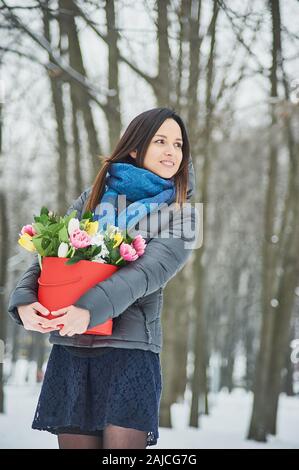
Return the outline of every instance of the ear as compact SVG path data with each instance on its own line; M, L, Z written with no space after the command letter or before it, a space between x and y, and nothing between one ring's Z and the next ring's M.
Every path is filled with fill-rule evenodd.
M131 152L129 152L129 153L132 158L136 159L137 155L137 151L135 150Z

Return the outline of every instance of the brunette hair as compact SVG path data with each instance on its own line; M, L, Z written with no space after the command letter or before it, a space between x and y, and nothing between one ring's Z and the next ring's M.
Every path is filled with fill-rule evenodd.
M143 168L143 164L146 152L152 138L165 120L169 118L174 119L180 126L183 140L182 149L183 158L177 173L173 176L176 190L176 203L180 205L186 202L189 178L188 166L190 155L190 147L187 132L184 124L181 118L172 109L161 107L148 110L136 116L130 123L118 142L112 154L108 157L100 157L103 162L102 166L95 179L92 186L92 190L88 198L85 211L94 211L104 194L106 177L107 173L111 164L117 162L128 163ZM129 153L135 150L137 154L135 160Z

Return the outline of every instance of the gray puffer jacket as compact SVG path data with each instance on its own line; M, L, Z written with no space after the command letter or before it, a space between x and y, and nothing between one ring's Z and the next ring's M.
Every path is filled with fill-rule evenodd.
M89 328L104 322L109 318L113 318L113 332L111 336L89 335L60 336L59 331L50 332L50 343L79 347L109 347L150 350L156 353L161 352L162 342L161 315L163 300L163 290L168 281L185 265L191 255L198 229L198 220L199 216L195 208L188 204L184 211L175 210L172 203L167 209L172 211L170 237L164 238L169 224L163 225L163 215L168 211L163 208L150 216L157 217L157 230L155 234L148 232L147 216L139 222L138 231L146 238L147 246L144 255L135 261L121 268L108 279L90 289L73 304L90 311ZM38 301L37 293L40 268L36 254L35 260L22 276L10 296L8 310L11 317L18 323L23 325L17 310L18 306L32 303ZM79 197L68 210L67 214L77 209L77 218L84 214L86 201L92 188L88 188ZM189 164L189 186L186 198L190 199L194 190L194 171L191 158ZM193 227L194 237L190 243L190 235L185 236L183 228L185 224Z

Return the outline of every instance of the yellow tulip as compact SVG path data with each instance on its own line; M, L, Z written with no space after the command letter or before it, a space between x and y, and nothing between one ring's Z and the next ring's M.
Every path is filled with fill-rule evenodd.
M87 222L84 229L90 237L96 234L98 230L98 221L92 222L87 221Z
M32 242L32 235L31 237L28 233L24 233L19 239L18 242L22 247L31 252L37 251L33 243Z
M123 240L123 238L121 234L122 233L116 233L113 237L112 239L116 242L115 243L113 246L113 248L114 248L120 245Z

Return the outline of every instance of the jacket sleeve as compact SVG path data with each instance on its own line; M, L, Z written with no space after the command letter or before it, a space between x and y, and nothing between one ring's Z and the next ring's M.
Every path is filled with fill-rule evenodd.
M37 293L38 289L38 279L40 275L40 268L37 253L34 253L34 260L29 268L24 272L11 293L8 304L8 312L12 319L16 321L18 324L23 325L23 324L18 313L17 306L30 304L38 301ZM77 210L77 217L80 218L84 203L89 189L87 189L79 196L67 210L66 215L69 215L73 210Z
M186 248L184 238L164 238L152 238L147 245L144 255L139 258L135 261L121 268L109 278L90 289L76 301L75 305L89 310L91 317L89 328L99 324L104 323L107 319L117 317L139 298L146 296L157 290L163 286L179 271L184 267L192 253L192 249Z

